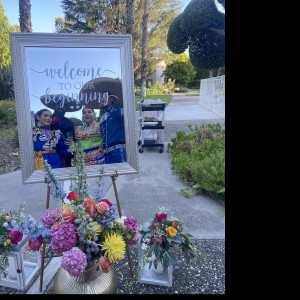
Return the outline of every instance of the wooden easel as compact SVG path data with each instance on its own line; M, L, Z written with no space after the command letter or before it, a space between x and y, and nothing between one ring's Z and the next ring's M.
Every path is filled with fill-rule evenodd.
M117 171L114 172L117 174L110 176L113 184L115 196L116 198L117 206L120 218L122 217L121 209L115 181L118 176L118 175ZM41 260L41 264L40 283L40 292L42 292L43 282L44 263L45 255L46 244L47 243L43 242L42 255ZM45 182L47 185L47 190L46 209L50 208L49 207L50 197L50 189L48 185L51 181L50 181L46 178L45 177ZM131 261L129 249L127 243L126 245L126 249L128 260L129 265L131 273L132 278L134 278L134 273L133 273Z
M119 200L116 185L115 180L118 176L117 171L114 172L117 174L110 176L113 184L116 199L119 215L121 217L122 217L121 208L119 202ZM127 244L126 243L126 248L128 260L129 265L131 273L132 278L134 278L134 273L133 273L131 261L129 249Z
M46 244L47 243L43 242L43 247L42 251L41 264L40 283L40 292L42 292L43 280L44 263L45 253ZM45 178L45 182L47 185L47 192L46 205L46 209L50 208L49 207L50 195L50 187L48 185L51 181L47 179L47 177Z

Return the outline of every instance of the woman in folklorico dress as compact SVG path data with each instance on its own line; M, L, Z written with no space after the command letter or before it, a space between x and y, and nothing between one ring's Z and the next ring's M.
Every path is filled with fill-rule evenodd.
M82 111L82 117L84 122L84 126L75 126L75 140L78 142L85 153L84 161L86 166L104 164L105 160L102 148L101 147L102 140L102 136L99 122L96 122L95 118L96 116L94 110L90 108L85 107Z
M43 165L41 159L47 160L48 164L53 168L62 168L63 164L61 156L68 157L73 155L68 151L69 146L65 145L65 138L63 134L58 130L50 130L50 125L52 121L52 113L47 109L42 109L36 113L36 125L33 129L34 154L35 164L35 169L39 170L43 169Z
M86 108L103 110L103 114L100 120L100 124L103 141L101 146L105 157L105 164L116 163L122 163L126 162L126 149L125 140L124 117L122 87L120 79L115 79L107 77L101 77L99 78L94 78L84 85L86 87L81 89L79 94L82 99L88 100ZM93 99L88 98L90 94L94 95Z

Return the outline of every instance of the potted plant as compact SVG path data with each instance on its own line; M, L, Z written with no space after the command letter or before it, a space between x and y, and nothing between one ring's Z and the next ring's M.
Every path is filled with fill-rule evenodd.
M149 224L142 228L139 232L141 236L140 240L141 248L143 251L142 265L140 262L140 269L145 265L147 260L150 260L149 269L154 265L154 270L157 270L161 266L164 272L169 267L173 265L175 261L175 252L180 251L183 255L188 265L197 254L202 254L197 249L191 240L192 235L184 231L184 224L177 218L173 214L168 208L161 207L152 219L149 220Z

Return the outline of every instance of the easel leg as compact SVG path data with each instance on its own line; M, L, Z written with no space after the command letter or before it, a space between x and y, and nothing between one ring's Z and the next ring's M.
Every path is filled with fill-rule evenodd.
M40 292L42 292L43 283L43 279L44 263L45 253L46 243L43 242L43 247L42 252L41 263L40 280ZM47 186L47 194L46 205L46 209L49 208L50 193L50 189L48 185ZM45 183L47 184L49 183L46 177L45 179Z
M117 205L120 218L121 217L122 217L121 209L120 207L118 195L115 181L115 177L118 177L117 173L116 171L116 175L112 176L111 177L114 189ZM129 265L132 277L132 278L134 277L134 273L133 273L131 261L129 249L128 245L126 243L126 249L128 260Z

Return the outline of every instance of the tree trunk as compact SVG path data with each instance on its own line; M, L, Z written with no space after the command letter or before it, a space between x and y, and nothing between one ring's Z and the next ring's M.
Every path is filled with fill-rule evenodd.
M31 0L19 0L19 12L20 18L19 16L20 28L21 32L32 32L31 15Z
M147 57L147 27L148 15L149 15L147 12L147 0L144 0L144 12L142 26L142 53L141 72L141 79L142 83L141 88L141 96L142 98L146 98L146 77Z
M134 14L133 12L134 0L126 0L126 33L128 34L132 34L133 27L134 23Z

